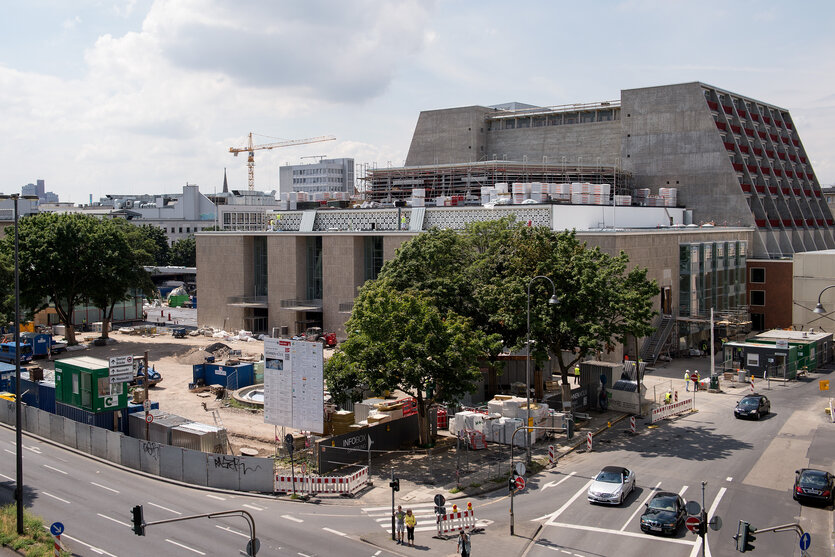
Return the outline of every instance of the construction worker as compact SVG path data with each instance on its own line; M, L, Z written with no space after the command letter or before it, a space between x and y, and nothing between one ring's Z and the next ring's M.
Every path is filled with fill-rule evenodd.
M574 372L575 384L580 384L580 366L576 365L574 369Z
M670 404L672 401L672 394L670 390L667 390L664 396L664 403L666 404Z
M684 372L684 376L686 391L689 392L689 384L691 380L690 377L690 373L689 369Z
M696 376L696 381L694 385L694 389L695 391L699 390L699 386L700 376L699 372L696 370L694 370L694 372Z

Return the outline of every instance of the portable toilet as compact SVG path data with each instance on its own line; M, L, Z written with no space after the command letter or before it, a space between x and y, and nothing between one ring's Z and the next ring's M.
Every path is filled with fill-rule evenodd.
M85 356L83 357L69 358L55 361L56 401L94 413L105 412L127 408L127 390L123 382L110 382L109 362L101 359Z

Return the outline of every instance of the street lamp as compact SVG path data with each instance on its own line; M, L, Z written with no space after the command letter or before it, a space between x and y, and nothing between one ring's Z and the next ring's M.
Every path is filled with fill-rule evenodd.
M559 305L559 300L557 297L554 283L550 278L541 275L537 275L530 280L527 287L527 323L526 346L526 390L527 412L527 418L526 427L531 427L530 388L531 384L530 371L530 355L531 351L530 346L530 313L531 285L537 279L545 279L552 285L552 296L548 299L548 304L553 305ZM531 456L530 429L526 430L527 463L530 464Z
M818 301L815 308L814 307L813 313L820 314L825 314L826 312L821 302L822 293L831 288L835 288L835 285L831 285L826 287L820 292L818 297Z
M22 443L21 402L20 338L19 279L19 267L18 256L19 246L18 223L18 201L21 197L25 199L38 199L37 196L22 196L18 194L12 194L8 195L0 194L0 200L7 199L13 200L14 216L14 283L15 305L14 319L15 357L15 407L16 457L16 484L15 495L17 511L17 534L24 535L23 510Z

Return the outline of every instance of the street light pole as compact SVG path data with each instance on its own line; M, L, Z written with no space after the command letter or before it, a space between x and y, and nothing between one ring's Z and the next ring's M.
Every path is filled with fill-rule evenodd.
M16 452L16 488L15 492L17 511L17 534L24 535L23 510L23 489L22 454L21 393L20 344L20 319L19 296L19 261L18 206L19 194L12 194L14 209L14 282L15 304L15 378Z
M818 296L818 300L816 306L813 311L813 313L822 314L826 313L826 311L822 305L821 300L822 294L827 290L831 288L835 288L835 285L830 285L822 289Z
M527 306L526 351L526 398L527 406L526 427L531 427L530 388L531 387L530 366L531 357L530 340L530 313L531 285L537 279L545 279L552 285L552 295L547 302L552 305L559 305L559 300L556 295L556 291L554 283L550 278L542 275L537 275L530 280L527 287ZM531 444L530 435L531 429L526 429L526 455L527 463L531 464Z

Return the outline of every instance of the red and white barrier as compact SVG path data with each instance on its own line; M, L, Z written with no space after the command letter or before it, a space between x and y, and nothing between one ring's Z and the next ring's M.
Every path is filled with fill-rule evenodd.
M587 449L588 451L592 451L593 443L593 436L591 432L590 431L587 435Z
M556 462L556 453L555 446L553 445L549 445L548 449L549 459L549 464L553 466Z
M475 528L476 524L476 520L474 510L465 510L446 514L438 516L437 527L439 536L446 535L452 533L456 533L462 530L470 530Z
M693 410L693 398L688 398L683 400L669 404L663 405L653 409L651 412L651 423L656 423L656 422L674 415Z
M295 492L318 493L354 494L368 484L368 467L364 467L348 476L295 476ZM292 493L294 489L294 478L290 475L276 475L275 492Z
M633 436L636 432L636 421L635 416L630 416L630 431Z

